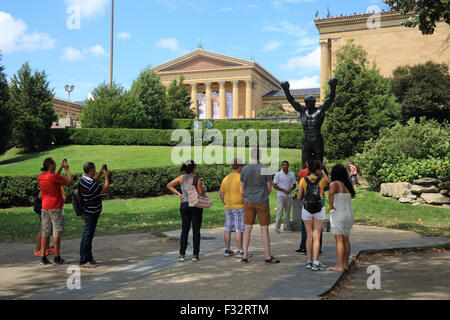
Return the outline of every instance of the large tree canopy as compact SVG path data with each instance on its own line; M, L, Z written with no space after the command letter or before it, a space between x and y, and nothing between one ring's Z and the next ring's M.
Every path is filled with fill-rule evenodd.
M391 90L390 81L382 77L378 69L367 60L367 55L362 46L356 46L352 39L343 45L336 53L336 66L333 77L339 80L334 103L327 112L323 126L323 130L325 142L325 156L330 159L343 159L362 151L365 141L378 135L380 128L392 126L401 117L399 107Z
M9 97L9 90L5 72L4 71L4 67L0 64L0 155L4 153L7 149L10 141L14 118L9 104L8 105ZM1 61L1 54L0 59Z
M436 24L440 19L444 19L445 22L450 25L450 0L383 0L383 2L389 5L392 9L400 11L404 14L411 11L415 11L415 16L405 22L405 26L412 27L419 26L419 28L423 34L433 34L435 30Z
M51 131L52 124L58 120L52 102L54 96L53 89L50 88L45 71L32 71L28 63L25 63L17 73L11 80L10 91L10 99L11 107L14 112L15 120L13 135L14 139L18 145L24 147L24 151L30 152L47 147L52 141L53 137Z
M410 66L401 66L396 68L393 73L392 82L393 93L397 98L402 110L403 122L405 123L411 118L415 118L417 122L421 116L429 119L435 119L441 123L446 119L450 120L450 77L448 65L435 63L429 60L427 63Z

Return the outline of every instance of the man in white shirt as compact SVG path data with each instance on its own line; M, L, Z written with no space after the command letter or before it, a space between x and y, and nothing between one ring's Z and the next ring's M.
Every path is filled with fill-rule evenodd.
M282 170L275 174L273 182L273 188L277 190L277 205L278 211L276 219L275 233L280 233L281 221L282 216L285 211L284 230L286 232L292 232L292 229L290 227L290 214L292 206L293 200L291 196L292 191L296 188L296 179L294 174L288 170L289 168L289 161L282 161Z

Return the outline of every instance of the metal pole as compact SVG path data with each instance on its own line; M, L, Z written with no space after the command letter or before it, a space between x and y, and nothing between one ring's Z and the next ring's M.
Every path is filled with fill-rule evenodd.
M113 37L114 31L114 0L112 0L111 6L112 4L111 15L111 44L110 63L110 88L112 88L113 76L113 41L114 35Z
M68 98L69 96L68 103L68 116L70 119L70 95L71 91L69 89L68 94Z

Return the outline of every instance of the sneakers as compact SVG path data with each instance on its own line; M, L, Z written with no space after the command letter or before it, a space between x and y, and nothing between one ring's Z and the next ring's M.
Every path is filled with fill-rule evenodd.
M327 267L319 261L318 263L313 263L311 269L313 271L325 270Z
M244 254L244 250L239 250L236 255L236 257L241 258L243 258ZM247 257L252 257L252 253L248 252L247 255Z
M199 261L199 256L198 255L194 255L192 259L193 262L195 262Z
M185 260L185 256L183 255L179 255L179 257L178 261L180 262L184 262Z
M306 249L299 249L294 252L296 252L301 253L299 254L306 255L307 254Z
M47 265L51 263L47 258L46 256L42 257L41 260L40 265Z
M280 230L279 229L275 229L274 232L278 234L280 233Z
M54 260L53 265L62 265L64 264L64 260L60 257L55 257Z
M230 249L226 249L224 253L224 257L229 257L234 255L234 252Z
M290 233L294 231L290 228L288 228L283 231L285 232L287 232Z
M311 270L312 266L313 263L311 261L307 261L305 264L305 266L307 270Z

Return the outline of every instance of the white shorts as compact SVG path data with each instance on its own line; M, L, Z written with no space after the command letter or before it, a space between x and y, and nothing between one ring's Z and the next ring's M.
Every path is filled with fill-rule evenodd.
M314 214L309 213L303 206L302 211L302 220L313 220L313 218L316 220L325 220L326 216L325 215L325 206L324 208L323 206L321 211Z

